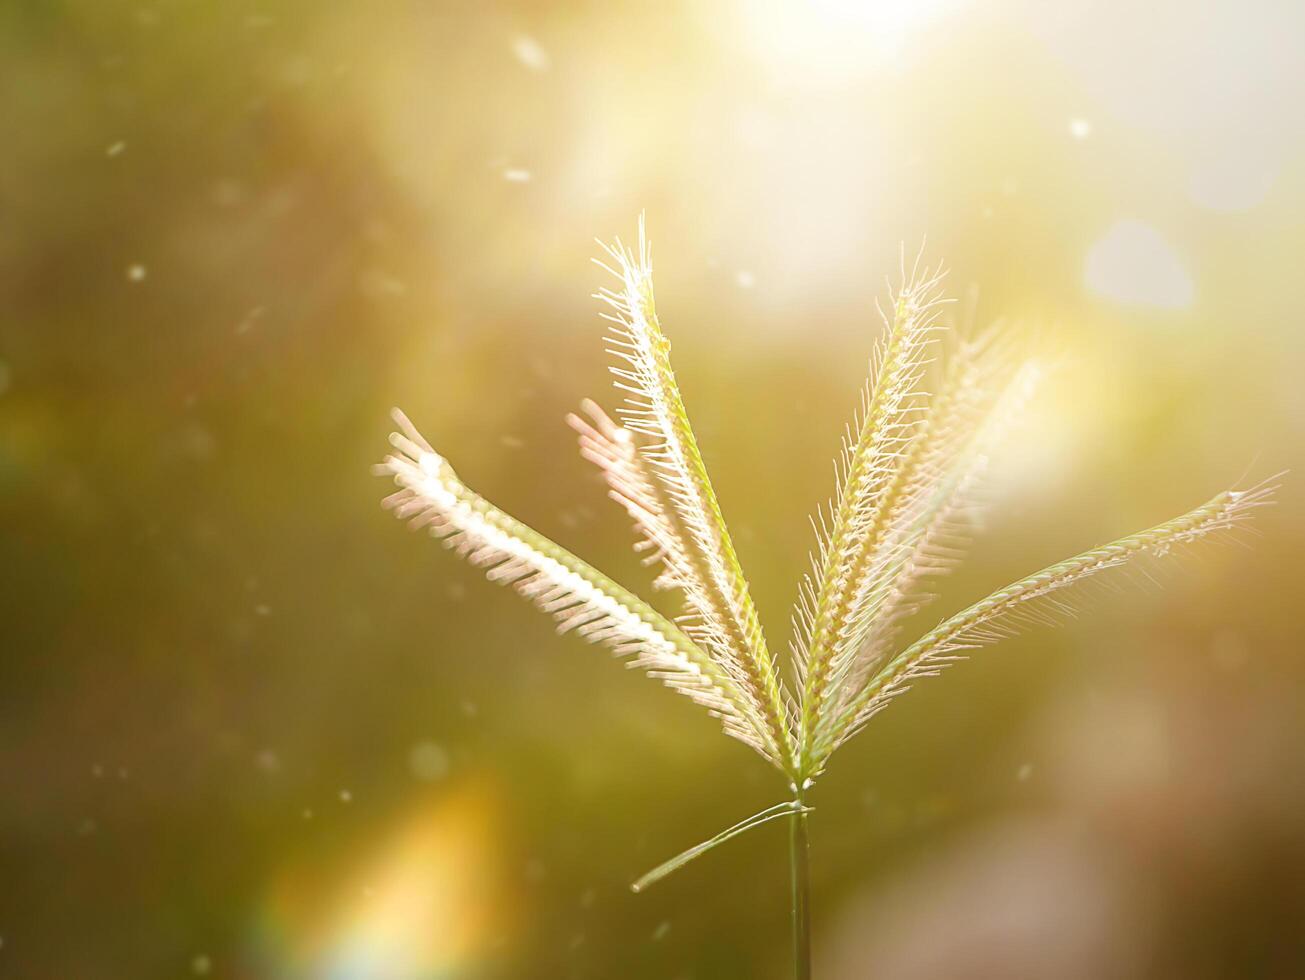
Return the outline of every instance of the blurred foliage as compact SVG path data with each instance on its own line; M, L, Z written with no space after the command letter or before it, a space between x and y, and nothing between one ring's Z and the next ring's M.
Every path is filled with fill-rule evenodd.
M939 614L1051 560L1181 511L1235 481L1305 464L1305 365L1297 267L1305 242L1299 5L943 3L578 4L10 0L0 13L0 509L0 606L7 627L0 676L0 974L17 976L428 977L780 977L788 959L782 829L761 830L637 898L625 886L640 872L783 794L765 767L681 701L543 626L533 612L384 516L368 465L383 452L389 404L401 403L473 487L637 589L649 578L628 549L628 529L576 452L561 416L587 394L612 404L595 307L594 236L628 235L646 208L676 368L774 649L811 540L805 516L831 487L831 461L879 326L872 305L904 242L947 260L957 292L976 282L978 316L1029 319L1062 367L1004 462L990 526L934 611ZM1304 974L1305 816L1298 574L1305 527L1295 478L1249 550L1219 549L1163 591L1128 592L1067 630L1011 641L897 703L840 757L813 801L817 942L825 976L995 976L1284 977ZM1142 221L1167 243L1158 270L1123 259L1147 287L1176 262L1192 287L1139 306L1088 287L1086 257L1120 220Z

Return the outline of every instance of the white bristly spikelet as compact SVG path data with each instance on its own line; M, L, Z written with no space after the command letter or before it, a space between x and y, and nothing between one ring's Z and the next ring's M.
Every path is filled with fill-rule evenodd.
M1013 365L1007 335L995 332L961 345L953 358L922 427L904 461L902 478L907 486L883 524L885 558L882 576L891 582L839 694L838 702L825 714L821 737L888 654L903 622L934 598L920 589L923 582L952 570L962 559L981 509L980 490L993 453L1038 388L1044 370L1036 360Z
M1074 588L1100 574L1145 558L1167 558L1178 548L1243 524L1253 510L1270 502L1277 477L1245 490L1224 492L1182 516L1050 566L993 593L940 624L893 658L856 697L834 727L834 740L817 748L817 758L827 754L856 732L892 699L903 693L919 678L935 676L946 666L964 657L965 652L993 643L1035 624L1053 625L1074 612Z
M619 362L612 369L616 387L627 395L619 413L639 461L643 484L635 491L637 510L656 519L656 528L632 513L667 561L662 584L683 589L688 610L680 622L686 632L728 672L748 702L747 713L759 720L760 734L777 766L794 772L789 700L777 675L741 568L704 465L670 364L670 345L660 328L654 303L650 255L641 218L637 251L619 243L604 247L611 264L597 263L617 279L618 286L595 294L609 306L609 351ZM627 474L617 475L617 493L635 487ZM602 465L610 452L590 456Z
M402 413L395 409L394 417L401 430L390 437L395 450L377 469L393 477L400 489L385 500L386 505L415 528L425 528L473 565L482 568L491 581L514 587L517 592L557 620L559 633L573 631L589 641L606 645L641 669L704 706L721 719L727 732L766 754L751 722L738 712L739 697L728 677L678 629L646 604L573 555L495 507L462 484L447 461L436 453Z
M891 297L892 316L882 315L888 331L877 346L855 440L846 440L834 506L828 520L821 514L816 554L813 558L813 576L804 580L798 605L795 659L803 686L797 740L802 747L813 741L827 700L836 696L893 581L885 572L885 560L898 545L883 540L885 521L903 490L902 464L924 421L928 397L921 387L943 300L939 292L942 270L921 273L919 259L908 277L903 262L902 285ZM802 755L800 766L807 773L810 760Z

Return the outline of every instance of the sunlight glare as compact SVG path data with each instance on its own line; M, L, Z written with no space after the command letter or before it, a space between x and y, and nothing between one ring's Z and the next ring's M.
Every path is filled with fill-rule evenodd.
M782 74L788 81L820 84L841 82L898 58L911 36L947 10L959 5L960 0L811 0L802 2L763 0L740 5L741 27L756 55Z

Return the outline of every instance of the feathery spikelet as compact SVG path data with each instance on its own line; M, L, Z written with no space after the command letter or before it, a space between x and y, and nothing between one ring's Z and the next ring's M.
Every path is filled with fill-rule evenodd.
M796 661L803 685L797 741L804 749L814 736L826 703L850 669L880 604L893 583L884 566L887 554L896 546L880 549L887 520L905 489L902 464L923 423L928 395L919 387L927 365L928 352L938 328L938 315L944 301L940 295L941 269L921 274L918 261L908 278L903 263L902 286L892 298L893 316L884 318L888 332L875 350L871 385L864 398L857 440L846 443L831 526L819 536L815 578L804 580L799 604ZM809 769L807 755L801 756L801 769Z
M450 465L437 454L397 408L393 416L402 431L391 434L394 450L376 470L393 478L400 489L385 499L385 504L415 529L425 528L473 565L482 568L491 581L514 587L518 593L558 620L558 633L573 631L590 642L603 643L668 686L692 698L722 720L726 732L765 753L752 724L738 713L739 698L730 679L677 628L632 594L556 544L501 511L460 482Z
M634 548L644 554L644 563L663 567L654 581L654 589L682 589L690 611L680 622L691 637L707 651L719 651L719 637L711 634L702 624L715 613L716 603L705 582L696 575L678 510L649 469L646 460L635 445L635 434L611 420L597 404L586 398L581 407L586 418L573 413L566 418L579 437L581 456L598 466L609 486L609 496L628 512L641 536ZM784 769L786 760L777 747L755 698L742 698L737 710L753 727L760 750L777 766ZM736 690L749 690L750 679L745 670L745 663L734 657L718 655L714 658L734 683Z
M628 394L618 413L627 429L646 440L634 447L645 483L658 487L660 527L654 539L668 560L662 583L684 589L689 611L680 624L736 681L747 703L747 713L759 719L767 753L783 770L794 771L789 702L779 681L740 565L704 465L669 360L670 345L659 326L653 296L650 255L641 216L637 252L620 245L603 246L615 267L596 262L619 281L618 289L601 289L595 296L609 305L609 351L620 363L612 368L616 387ZM641 492L637 503L647 512L654 498Z
M1000 338L985 337L962 346L953 361L906 463L908 488L887 522L887 538L894 546L887 575L893 584L883 599L842 694L847 695L860 689L869 673L886 658L904 620L927 605L933 596L919 590L924 580L947 573L960 562L982 509L979 492L993 453L1036 390L1045 371L1037 361L1026 361L1012 368L1010 352ZM837 707L826 716L837 717Z
M1099 574L1146 557L1164 558L1177 548L1242 524L1253 510L1268 503L1277 486L1276 477L1246 490L1223 492L1201 506L1177 518L1050 566L995 592L941 623L891 660L859 694L835 727L834 740L817 747L817 758L825 756L855 733L893 698L905 692L918 678L935 676L946 666L964 658L964 652L997 642L1035 624L1053 625L1074 612L1073 596L1060 594Z
M886 657L903 620L924 606L931 596L917 591L921 579L942 574L959 562L978 510L974 490L995 443L1036 385L1040 370L1034 362L1016 363L1012 357L1008 332L994 330L976 339L962 342L946 367L937 393L928 405L925 417L899 459L893 485L883 496L887 502L872 523L865 543L879 588L872 621L859 645L849 647L831 660L828 705L818 716L812 741L823 741L829 727Z

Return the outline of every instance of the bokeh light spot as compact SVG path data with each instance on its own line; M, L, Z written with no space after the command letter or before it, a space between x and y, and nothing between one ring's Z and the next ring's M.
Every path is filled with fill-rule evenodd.
M1085 285L1096 295L1127 304L1173 309L1190 306L1194 299L1194 284L1183 263L1168 242L1151 226L1133 219L1117 221L1090 249L1084 265Z
M1189 198L1199 206L1215 212L1232 213L1250 210L1263 202L1274 185L1277 175L1277 167L1272 161L1252 153L1226 153L1197 163L1191 168L1187 189Z
M434 782L445 777L449 770L449 756L443 746L433 741L426 740L414 744L409 753L408 762L410 771L415 778L424 782Z
M429 980L466 975L475 970L493 935L502 933L507 903L496 849L496 807L484 789L466 788L418 805L348 864L348 871L321 881L319 872L304 867L288 871L278 880L267 907L269 934L279 976L316 977L325 980Z

